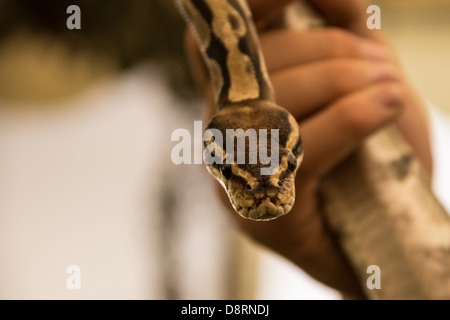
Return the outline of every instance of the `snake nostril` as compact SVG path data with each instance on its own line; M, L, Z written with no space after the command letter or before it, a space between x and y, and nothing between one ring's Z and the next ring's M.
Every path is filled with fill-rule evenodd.
M254 196L257 200L260 200L264 198L265 197L265 193L263 192L256 192L255 191Z

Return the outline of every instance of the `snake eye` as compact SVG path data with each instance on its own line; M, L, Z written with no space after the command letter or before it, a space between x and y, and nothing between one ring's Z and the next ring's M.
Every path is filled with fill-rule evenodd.
M297 167L297 159L292 155L291 154L288 158L288 169L286 170L293 172Z
M223 165L220 170L222 175L225 179L229 179L231 176L232 170L231 165Z

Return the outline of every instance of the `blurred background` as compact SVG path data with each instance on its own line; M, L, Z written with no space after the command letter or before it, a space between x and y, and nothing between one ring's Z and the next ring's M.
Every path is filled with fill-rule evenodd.
M239 232L216 198L212 180L202 165L173 166L170 156L174 143L169 140L173 130L183 127L193 132L193 120L202 120L202 104L193 87L183 51L183 22L169 0L30 1L16 0L0 0L0 299L341 299L338 293L316 282L288 262L252 242ZM390 37L417 89L428 101L435 159L435 190L445 205L450 209L450 172L446 166L450 161L450 97L448 90L450 67L450 2L443 0L386 0L371 2L382 9L382 28ZM81 30L68 30L66 8L74 3L81 8ZM80 266L81 289L67 289L67 268L72 265Z

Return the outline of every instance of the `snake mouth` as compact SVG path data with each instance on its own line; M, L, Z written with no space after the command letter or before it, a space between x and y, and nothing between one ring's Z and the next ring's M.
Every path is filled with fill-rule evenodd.
M260 200L256 200L251 207L243 207L237 204L235 208L238 213L243 217L248 219L262 221L272 220L286 214L291 210L295 200L293 197L288 201L281 201L277 198L266 197L266 198Z

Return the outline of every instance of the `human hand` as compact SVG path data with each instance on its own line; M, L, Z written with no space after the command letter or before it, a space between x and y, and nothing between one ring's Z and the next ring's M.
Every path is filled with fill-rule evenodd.
M248 0L259 28L261 45L276 95L277 103L290 111L299 122L304 144L305 157L296 179L296 202L290 214L269 222L256 222L240 218L231 207L224 191L220 188L222 197L242 229L254 239L289 259L311 275L324 283L341 291L348 296L359 298L365 297L361 287L349 264L328 228L318 205L317 193L320 179L361 144L370 134L391 123L395 123L422 161L426 169L431 173L431 155L426 125L423 119L422 103L410 87L394 53L380 32L366 28L366 2L361 0L342 0L337 3L324 0L313 0L309 1L324 17L329 27L305 31L270 28L282 9L293 0ZM192 39L187 42L190 53L209 105L209 118L215 111L209 80Z

